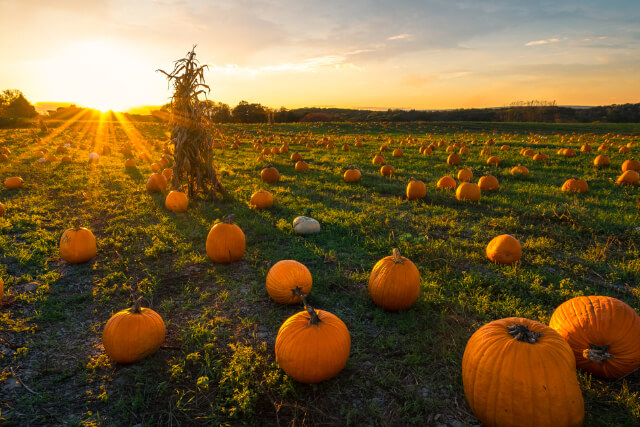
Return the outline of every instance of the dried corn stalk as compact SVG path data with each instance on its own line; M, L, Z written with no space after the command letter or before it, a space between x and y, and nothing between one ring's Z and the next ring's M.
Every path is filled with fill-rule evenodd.
M169 73L162 70L157 70L167 76L169 84L173 84L173 94L171 100L171 110L170 123L173 127L171 138L174 148L175 162L173 168L172 188L176 190L180 188L182 182L186 179L189 197L194 197L197 193L202 192L208 197L213 197L215 192L224 193L224 189L218 179L213 161L213 152L210 138L207 131L207 122L204 115L205 103L198 98L203 94L211 90L205 83L203 72L207 65L200 65L195 58L195 46L187 53L186 57L175 61L173 72Z

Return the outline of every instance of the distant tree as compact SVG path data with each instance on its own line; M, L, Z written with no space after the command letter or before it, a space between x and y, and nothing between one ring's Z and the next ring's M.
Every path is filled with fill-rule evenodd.
M228 105L220 102L216 103L216 102L209 100L205 100L206 106L205 110L209 120L214 123L228 123L232 121L231 109Z
M14 89L10 89L8 90L4 90L0 95L0 116L7 118L30 118L38 115L34 107L24 96L21 91Z
M232 113L233 121L241 123L267 123L267 117L268 111L260 104L255 104L257 103L250 104L246 101L241 101L237 106L233 108Z

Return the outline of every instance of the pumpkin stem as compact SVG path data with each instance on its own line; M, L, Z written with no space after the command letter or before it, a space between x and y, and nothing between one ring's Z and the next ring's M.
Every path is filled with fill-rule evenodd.
M145 297L140 296L134 303L134 304L130 309L129 311L132 313L136 314L140 314L142 312L141 309L141 305L144 298Z
M316 311L308 304L306 299L307 295L302 292L302 288L297 286L291 290L294 296L300 296L304 305L305 309L309 315L309 319L308 326L314 325L318 326L318 324L321 320L318 315Z
M515 324L513 325L507 326L510 335L515 339L522 342L527 342L533 344L537 342L539 337L543 335L543 333L531 331L525 325L519 324Z
M599 346L593 344L589 344L590 348L583 350L583 357L593 362L603 365L606 360L615 357L612 354L607 352L609 345Z
M233 224L235 217L235 215L233 214L229 214L223 221L223 222L229 224Z
M393 251L393 261L395 264L402 263L404 262L403 258L397 248L394 248Z
M79 218L75 218L73 222L73 227L76 231L80 229L82 226L81 227L81 222Z

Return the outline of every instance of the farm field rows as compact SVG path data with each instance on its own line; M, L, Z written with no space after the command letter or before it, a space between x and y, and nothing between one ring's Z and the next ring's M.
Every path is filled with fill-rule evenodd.
M462 389L461 362L465 346L473 332L488 321L516 315L547 324L556 306L578 295L607 295L623 300L637 311L640 306L640 187L616 185L622 163L640 152L640 125L574 125L461 123L222 125L213 138L227 146L214 149L214 160L227 194L212 201L190 200L186 214L167 211L163 194L145 190L152 163L159 160L170 138L166 125L130 122L118 116L83 117L50 125L50 131L0 130L0 146L10 149L9 161L0 163L0 178L22 176L25 188L0 191L6 213L0 220L0 276L4 282L5 300L0 312L0 419L13 425L190 425L194 424L477 425ZM302 307L275 304L264 289L268 268L284 258L302 262L313 275L313 288L308 298L311 306L331 312L344 321L351 335L351 352L346 367L333 379L314 385L299 384L284 374L275 361L274 345L279 326ZM101 341L102 331L111 314L130 306L140 296L165 319L167 336L158 353L134 365L117 365L105 354ZM585 404L585 425L640 425L640 370L618 380L606 380L577 372ZM373 304L367 288L372 267L396 248L416 265L421 275L420 295L410 310L389 313ZM205 242L210 228L231 213L247 238L243 259L232 264L214 264L206 255ZM58 249L61 234L76 223L91 229L97 238L98 256L88 263L72 265L60 260ZM473 171L473 182L488 172L500 181L499 191L483 192L479 202L457 200L454 191L437 189L436 182L446 174L455 178L463 165ZM513 234L522 244L523 258L513 266L490 263L484 251L491 238L503 234ZM302 215L318 219L322 229L318 234L299 236L292 229L293 218ZM261 210L252 209L248 200L259 188L272 192L275 206ZM396 173L385 178L371 161L384 143L391 148L383 154ZM573 177L586 180L590 190L584 194L563 194L562 183ZM457 142L468 146L459 166L447 166L447 146ZM407 201L406 187L412 177L426 183L426 197ZM609 144L610 168L595 168L592 163L601 144ZM282 175L278 184L263 184L259 172L271 163ZM259 140L265 148L289 145L288 153L261 156L253 144ZM297 172L289 156L297 151L310 166L307 172ZM342 176L349 165L362 171L360 182L346 183ZM125 168L123 149L131 149L137 157L137 168ZM548 155L545 163L519 153L524 147ZM56 148L66 145L73 162L61 164ZM487 147L501 159L499 166L487 166ZM420 153L421 144L441 143L429 156ZM529 169L529 176L511 175L511 169L521 164ZM39 147L58 158L40 164ZM561 148L573 148L578 155L568 158L556 153ZM97 162L89 162L90 152L103 153ZM590 154L579 152L585 142L594 149ZM632 153L618 154L618 147L629 145ZM403 157L391 157L395 148L403 149Z

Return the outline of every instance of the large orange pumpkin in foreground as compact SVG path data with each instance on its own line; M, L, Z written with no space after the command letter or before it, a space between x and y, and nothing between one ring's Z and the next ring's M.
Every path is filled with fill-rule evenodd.
M288 318L281 326L276 337L275 348L276 361L286 374L301 383L316 383L330 379L339 373L345 366L350 353L351 341L350 334L344 322L332 313L322 310L315 310L307 305L306 311L302 311Z
M97 252L96 240L94 235L89 229L82 227L77 227L75 228L67 229L63 234L60 240L59 247L61 258L67 262L72 264L81 263L88 261L95 257Z
M243 257L246 245L245 236L242 230L237 225L233 224L234 215L230 215L224 221L213 226L208 234L206 242L206 250L207 254L211 260L217 263L229 263L237 261Z
M625 376L640 367L640 316L628 305L622 301L615 298L604 296L584 296L571 299L560 305L554 312L550 321L550 326L566 339L573 351L576 361L577 367L600 377L615 378Z
M509 234L503 234L492 239L489 243L486 249L486 254L491 261L502 264L510 264L519 260L522 255L522 250L519 241Z
M406 309L412 306L419 296L420 286L420 274L417 268L411 260L402 256L398 249L394 249L393 254L378 261L373 268L369 280L368 288L371 297L378 306L390 311L397 311Z
M498 190L499 186L499 183L496 177L492 175L486 175L479 178L478 185L481 191L493 191Z
M571 349L565 340L551 328L541 323L523 318L507 318L493 321L483 326L472 335L465 348L462 363L462 376L465 396L473 412L484 426L581 426L584 416L584 403L575 370L575 361Z
M261 178L263 182L270 183L276 183L280 180L280 175L276 168L270 165L269 165L261 171Z
M299 303L302 299L299 293L306 295L310 293L312 286L312 276L306 266L299 262L294 260L281 260L272 266L267 274L266 283L266 287L267 291L273 300L282 304L290 304Z
M151 309L141 307L141 296L131 308L120 311L110 318L103 331L102 341L106 352L116 362L125 364L136 362L155 353L160 347L165 337L165 324L160 315Z
M481 190L478 184L466 182L462 182L456 190L456 198L459 200L465 200L476 201L480 200L481 196Z

